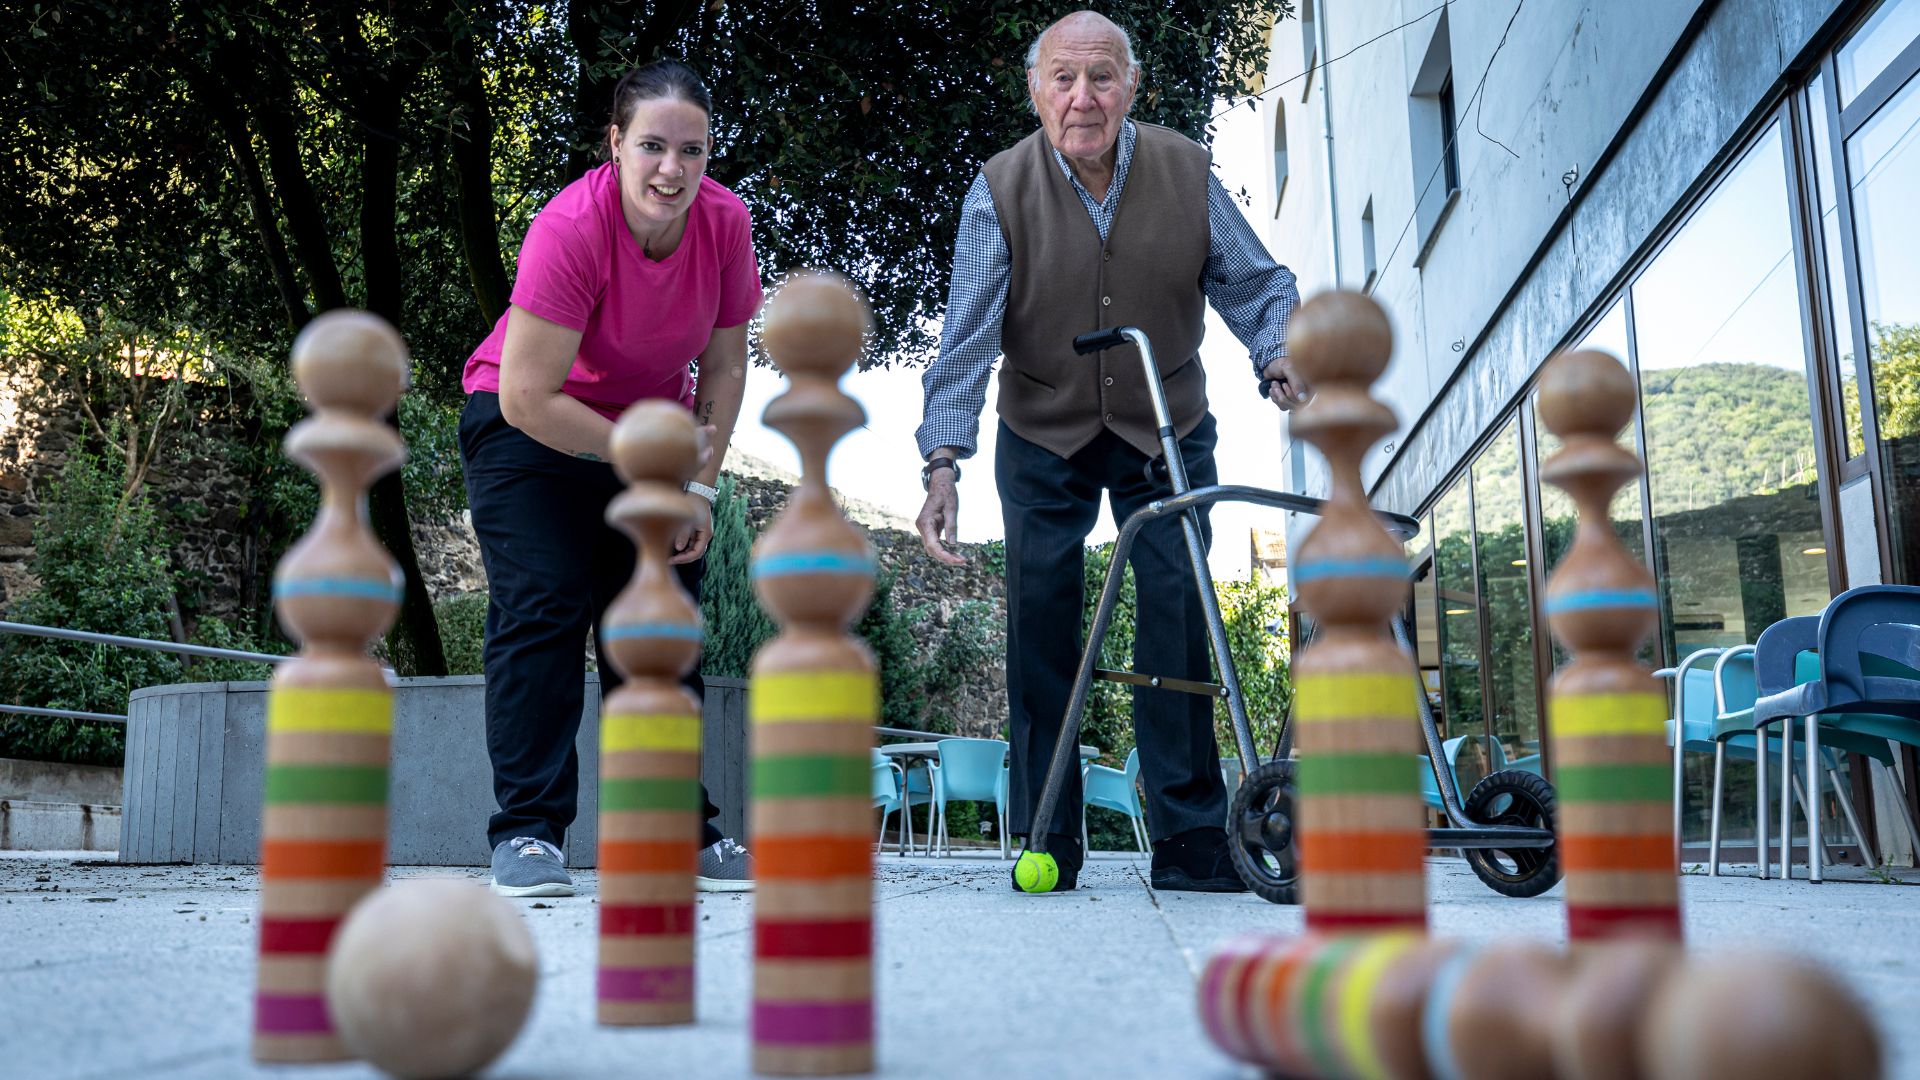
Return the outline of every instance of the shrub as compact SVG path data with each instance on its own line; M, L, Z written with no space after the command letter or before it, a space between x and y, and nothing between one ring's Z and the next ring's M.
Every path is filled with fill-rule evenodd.
M142 494L123 501L125 468L118 460L75 448L59 480L51 485L35 530L35 552L28 566L41 585L11 609L11 621L150 639L168 639L172 584L166 549L153 508ZM58 639L9 636L0 647L0 698L16 705L123 714L132 689L178 681L182 665L172 654ZM110 723L0 714L0 756L118 765L124 748L124 728Z
M1286 633L1287 599L1285 588L1257 579L1250 581L1216 582L1216 589L1256 749L1263 758L1272 753L1291 701L1288 637ZM1226 703L1215 701L1214 712L1217 739L1224 755L1238 756Z
M438 623L450 675L483 674L484 625L489 603L486 592L467 592L448 596L434 604L434 612Z
M751 549L755 537L746 515L746 500L739 495L734 476L722 474L713 510L714 535L708 549L706 574L702 584L701 612L705 628L705 649L701 666L703 673L720 677L745 678L755 650L775 634L777 627L760 606L752 590L750 578Z
M854 628L854 633L865 640L872 652L880 673L882 694L881 725L922 730L921 719L925 709L927 665L920 663L912 627L927 615L924 604L902 611L892 601L894 577L884 572L876 578L872 601Z

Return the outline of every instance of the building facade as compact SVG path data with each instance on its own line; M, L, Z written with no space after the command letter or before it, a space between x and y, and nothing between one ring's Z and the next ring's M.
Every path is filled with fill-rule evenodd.
M1660 623L1646 658L1665 666L1699 648L1749 643L1777 619L1816 612L1842 589L1880 581L1920 585L1920 211L1920 0L1299 0L1301 19L1276 28L1263 105L1273 156L1271 245L1310 294L1334 284L1369 291L1392 315L1398 347L1378 390L1400 416L1400 430L1370 453L1363 470L1377 507L1421 516L1411 608L1423 675L1448 735L1469 735L1489 758L1553 757L1543 722L1546 678L1557 658L1540 608L1546 575L1570 540L1570 500L1537 479L1555 441L1537 421L1535 387L1542 362L1563 348L1605 348L1631 367L1640 388L1639 412L1625 437L1648 469L1613 505L1617 531L1659 580ZM1882 851L1911 858L1890 782L1855 758L1846 778ZM1752 834L1752 774L1733 772L1727 836ZM1324 491L1324 466L1292 439L1286 469L1295 490ZM1705 836L1704 798L1694 796L1688 837ZM1706 779L1705 758L1688 773L1697 791Z

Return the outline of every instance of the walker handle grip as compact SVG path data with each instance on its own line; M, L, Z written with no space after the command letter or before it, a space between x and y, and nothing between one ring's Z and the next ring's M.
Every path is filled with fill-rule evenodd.
M1123 333L1123 328L1116 327L1098 330L1079 335L1073 339L1073 347L1077 354L1085 355L1125 344L1127 340Z

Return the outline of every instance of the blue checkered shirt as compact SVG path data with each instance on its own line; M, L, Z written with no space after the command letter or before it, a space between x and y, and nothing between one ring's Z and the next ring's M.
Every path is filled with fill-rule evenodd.
M954 447L963 459L976 452L978 423L994 361L999 355L1010 280L1010 256L984 173L975 179L963 203L939 353L923 374L924 418L916 437L923 459L939 447ZM1231 331L1249 350L1256 379L1270 360L1284 356L1288 320L1299 299L1293 273L1270 256L1215 175L1208 173L1209 250L1198 285ZM1078 181L1064 156L1055 149L1054 158L1071 183L1105 243L1126 181L1136 141L1135 125L1128 119L1121 127L1115 171L1104 201L1096 201Z

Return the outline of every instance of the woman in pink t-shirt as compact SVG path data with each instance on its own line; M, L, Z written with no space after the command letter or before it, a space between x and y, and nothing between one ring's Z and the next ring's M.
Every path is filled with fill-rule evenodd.
M712 454L688 489L699 521L676 545L675 569L696 598L712 531L710 501L745 391L748 322L763 298L748 212L739 198L706 175L711 97L695 72L679 62L661 61L631 71L617 84L605 149L610 160L564 188L535 216L521 250L510 308L466 363L460 440L472 518L490 584L484 653L487 740L499 809L488 826L496 891L515 896L572 895L561 849L576 814L579 762L574 747L583 712L584 637L632 574L631 542L604 522L605 506L623 487L607 460L614 418L637 400L661 398L682 402L705 428ZM700 886L710 891L751 888L750 858L708 822L699 858ZM618 674L601 666L602 695L618 684ZM697 697L704 689L697 673L687 683Z

